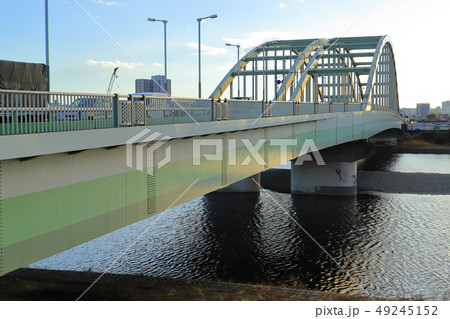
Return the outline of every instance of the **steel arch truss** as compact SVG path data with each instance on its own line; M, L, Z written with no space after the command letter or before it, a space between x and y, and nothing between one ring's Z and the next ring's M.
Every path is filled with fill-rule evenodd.
M220 98L228 91L230 98L241 98L257 100L290 101L316 103L362 103L364 109L369 110L374 106L388 107L398 112L398 98L395 62L391 42L387 36L376 36L372 37L361 37L322 39L294 40L282 40L267 42L256 47L243 57L227 74L210 96L210 98ZM240 77L241 88L233 87L238 77ZM236 96L237 91L243 92L243 96Z

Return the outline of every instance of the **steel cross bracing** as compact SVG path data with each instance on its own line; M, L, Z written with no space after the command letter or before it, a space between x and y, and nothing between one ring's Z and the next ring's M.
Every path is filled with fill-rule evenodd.
M369 110L374 106L388 107L398 112L398 96L395 63L391 41L387 36L372 36L368 37L357 37L322 39L292 40L281 40L266 42L254 48L236 63L219 84L209 98L219 98L224 97L257 100L288 101L316 103L363 103L363 109ZM237 79L239 75L241 86L239 91L237 87ZM237 95L238 91L243 92L242 96Z

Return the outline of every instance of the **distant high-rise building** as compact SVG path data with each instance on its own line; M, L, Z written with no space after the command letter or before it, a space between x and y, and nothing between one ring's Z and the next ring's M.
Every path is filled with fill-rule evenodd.
M418 103L416 108L417 110L417 115L419 118L426 117L429 113L430 115L430 104L428 103Z
M415 112L417 111L416 108L402 108L401 110L400 108L400 113L405 116L412 117L414 116L415 117L417 113Z
M150 85L151 79L136 79L135 82L135 93L141 93L150 92Z
M166 93L171 96L171 80L166 78L162 75L151 76L151 79L135 79L135 93Z
M446 101L442 102L442 113L445 114L450 114L450 101Z

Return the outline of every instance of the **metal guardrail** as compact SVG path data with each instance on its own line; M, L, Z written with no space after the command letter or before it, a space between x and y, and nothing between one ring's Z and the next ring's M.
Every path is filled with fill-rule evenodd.
M214 111L212 106L213 102L209 99L172 98L168 97L144 97L140 101L145 107L145 123L148 125L167 124L186 123L195 121L198 122L203 122L212 121Z
M147 125L173 124L182 123L220 121L226 120L247 119L342 112L362 111L363 106L359 103L315 103L281 102L245 100L222 100L140 96L136 95L62 93L26 91L0 90L0 135L10 135L95 129ZM387 107L375 105L369 105L366 110L375 111L393 111Z
M8 135L53 132L108 128L115 127L114 122L114 111L115 95L110 95L92 94L21 91L0 90L0 135Z

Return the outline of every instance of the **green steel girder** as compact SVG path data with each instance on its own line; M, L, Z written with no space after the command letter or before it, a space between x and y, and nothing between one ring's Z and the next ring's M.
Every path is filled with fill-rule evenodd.
M344 95L356 100L361 95L364 106L370 105L373 92L376 81L376 76L386 79L386 70L377 70L383 48L387 45L391 47L389 39L385 36L370 36L366 37L351 37L324 39L284 40L270 41L257 46L241 59L228 73L209 97L214 98L220 98L236 76L251 76L255 85L255 97L258 92L257 81L260 76L266 77L262 81L267 85L268 81L267 76L275 77L275 81L278 81L277 75L283 76L280 87L276 87L274 100L282 101L287 100L288 91L290 90L289 99L293 101L299 101L313 75L328 77L328 81L333 80L334 75L347 74L351 80L346 80L345 84L341 84L338 80L327 87L344 85L349 88ZM392 101L398 104L398 97L395 72L391 91L395 96ZM322 90L326 85L319 85L319 78L313 85L317 85L315 94L322 97ZM243 70L249 62L254 64L253 70ZM277 69L280 64L274 64L273 61L283 61L283 67ZM266 62L262 69L257 63L262 61ZM334 90L337 98L341 93L340 89ZM280 53L289 49L293 54ZM392 51L390 57L395 67ZM364 75L364 84L359 78ZM377 90L377 97L383 96ZM311 99L311 95L307 95L306 100ZM267 61L272 61L268 68ZM349 90L354 93L348 95ZM384 65L389 62L383 61ZM312 85L307 87L311 90Z
M345 73L350 73L365 74L369 74L371 68L369 67L346 67L344 68L338 68L340 69L334 68L316 68L306 71L309 73L324 73L328 74Z
M374 53L375 52L356 52L352 53L341 53L325 54L324 53L323 58L340 58L351 57L349 58L358 57L373 57Z
M376 48L378 43L366 43L368 44L362 43L346 44L334 43L336 44L331 44L326 48L329 49L342 48L346 49L359 50L370 49L374 49Z
M361 81L360 76L361 74L355 72L356 77L357 81L358 88L360 93L360 96L363 96L363 89L361 85ZM357 67L357 65L355 61L354 57L349 57L350 60L353 66L353 67ZM357 100L356 93L356 89L353 85L353 83L352 82L352 87L353 91L355 94L354 98ZM346 49L345 48L346 53L350 53L350 50ZM350 77L351 79L351 76Z
M254 61L261 61L265 60L269 61L274 60L286 60L290 59L293 60L298 58L298 55L296 54L292 55L288 55L272 56L267 56L264 58L261 56L245 58L242 59L242 61L249 61L247 62Z
M241 76L246 75L267 75L284 74L288 74L290 73L290 69L278 69L276 70L272 69L270 70L266 70L244 71L240 71L239 73ZM237 76L238 72L235 71L230 74L234 77Z

